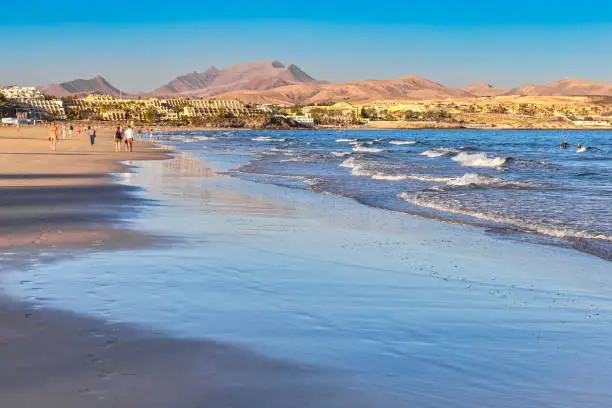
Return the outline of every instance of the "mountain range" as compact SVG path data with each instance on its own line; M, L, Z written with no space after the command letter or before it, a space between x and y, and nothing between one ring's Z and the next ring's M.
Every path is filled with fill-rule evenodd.
M460 89L450 88L418 76L408 76L396 79L380 80L367 80L336 83L318 81L293 64L287 66L277 61L264 61L235 65L220 70L214 67L202 72L192 72L178 77L153 91L139 96L174 97L210 97L231 98L250 103L313 103L347 101L353 103L363 103L377 100L400 99L436 99L505 96L515 95L532 96L612 96L612 83L604 83L573 79L565 79L544 85L526 85L516 88L496 88L486 83L475 83ZM59 97L70 96L78 96L93 93L111 94L115 97L126 94L112 85L101 76L90 79L79 79L67 82L39 87L42 92Z
M38 89L42 92L46 94L58 97L75 96L85 95L90 93L109 94L118 97L125 93L110 84L106 79L99 75L90 79L78 79L67 82L56 84L51 84L39 87Z

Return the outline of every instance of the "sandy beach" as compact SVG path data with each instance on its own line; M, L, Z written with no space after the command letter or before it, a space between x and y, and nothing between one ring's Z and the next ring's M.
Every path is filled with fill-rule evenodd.
M103 129L98 133L94 152L90 150L89 138L86 134L67 140L59 139L57 152L49 152L46 128L38 127L12 128L3 126L0 130L0 207L0 250L13 256L4 256L2 269L27 268L41 253L67 256L90 249L110 249L151 243L152 239L124 228L120 222L121 208L135 208L138 204L127 187L115 185L108 173L126 171L120 161L128 159L164 159L169 155L150 143L138 143L134 153L115 152L110 131ZM9 407L62 406L103 406L109 402L103 394L108 387L99 388L112 373L104 367L106 358L115 361L122 351L112 349L120 335L115 328L106 327L100 323L66 314L34 310L28 305L0 298L0 352L3 356L0 365L0 405Z
M106 322L37 306L6 297L0 287L0 406L17 408L126 407L188 407L221 406L250 407L253 401L265 400L268 407L285 407L302 400L304 406L368 406L364 401L333 385L333 379L318 369L259 356L230 345L208 341L175 340L156 332ZM0 128L1 206L0 248L3 252L0 273L17 270L29 270L36 265L93 251L151 247L157 239L126 228L122 220L126 212L136 212L143 202L131 194L134 188L114 183L109 173L127 172L124 160L155 160L169 158L168 151L152 144L136 142L134 153L115 152L110 131L99 132L94 153L90 151L88 136L59 141L57 153L48 152L46 128Z
M317 142L334 151L348 150L334 133L193 132L160 134L163 146L176 146L172 157L154 145L136 144L136 154L114 153L109 133L101 134L96 152L89 153L86 141L60 141L58 153L48 154L45 130L35 130L22 141L13 129L3 131L6 154L1 198L3 246L0 255L0 406L13 407L396 407L415 406L471 408L477 406L513 407L551 405L567 408L607 406L609 401L610 353L609 261L566 247L540 244L536 240L374 208L336 194L317 194L300 178L286 178L287 168L312 169L322 157L325 177L342 176L341 187L360 186L368 180L339 165L348 158L308 153ZM414 142L436 135L411 133L404 135L405 143L383 145L396 156L399 149L427 149ZM438 160L437 169L454 160L412 154L409 162ZM254 173L232 173L237 166L257 166ZM346 138L377 138L379 134L342 134ZM364 191L370 194L386 180L374 180ZM272 173L279 166L279 177L257 175L263 170ZM31 166L18 161L15 156L27 157ZM117 163L134 158L141 160L124 165ZM389 139L395 143L401 135L393 134Z
M119 207L130 206L129 189L113 184L110 174L125 171L124 160L161 159L169 157L168 153L149 143L137 142L135 153L115 152L110 130L101 128L96 139L95 150L90 149L89 137L83 132L81 136L58 141L58 150L50 153L46 128L38 127L1 127L0 132L0 188L2 192L0 199L2 210L0 228L0 248L7 250L20 250L26 247L36 247L40 249L55 248L72 244L87 246L119 245L118 236L135 238L129 231L111 227L121 213Z

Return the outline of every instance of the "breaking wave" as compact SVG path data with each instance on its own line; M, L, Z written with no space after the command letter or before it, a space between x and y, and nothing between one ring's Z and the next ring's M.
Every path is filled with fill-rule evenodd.
M460 152L458 149L450 148L433 148L435 149L430 149L425 151L419 154L427 157L434 158L445 156L449 156L454 155Z
M489 156L485 153L472 153L460 152L451 159L458 162L463 166L470 167L502 167L506 165L511 161L511 157L493 157Z
M390 143L388 144L397 145L414 145L418 143L417 141L405 141L397 140L393 140L388 142Z
M459 202L451 199L445 199L436 195L431 195L432 191L408 192L399 194L398 197L409 203L420 207L427 208L443 212L468 216L485 221L503 224L516 227L526 232L530 232L557 238L571 238L594 239L606 241L612 241L612 236L590 231L582 230L564 225L554 225L554 219L551 223L540 220L521 219L505 214L487 213L469 209Z
M373 153L378 153L386 151L385 149L380 148L368 147L360 145L356 146L353 149L354 152Z
M276 138L276 139L269 136L261 136L257 137L250 140L257 141L261 141L280 142L285 142L289 139L285 138Z
M400 181L405 180L411 180L435 183L444 183L452 179L451 178L439 177L426 175L410 174L392 174L384 172L373 163L367 163L359 162L355 157L351 157L340 164L340 166L351 169L351 175L356 176L362 176L369 177L375 180Z
M525 189L546 187L545 185L536 183L529 182L505 180L484 174L467 173L460 177L453 178L447 181L446 185L450 187L463 187L478 188L487 187L511 189Z
M352 154L352 152L331 152L331 155L338 157L344 157Z

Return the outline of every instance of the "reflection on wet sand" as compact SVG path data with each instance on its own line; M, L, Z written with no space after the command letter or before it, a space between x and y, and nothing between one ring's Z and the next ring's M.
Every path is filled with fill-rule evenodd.
M139 184L143 184L150 191L173 200L178 200L182 203L205 212L218 212L236 214L261 215L271 217L293 218L297 208L258 196L235 191L230 191L213 181L217 178L228 178L223 174L217 173L214 169L207 167L207 163L187 155L183 155L173 159L162 162L146 162L138 164L149 169L147 172L139 174Z

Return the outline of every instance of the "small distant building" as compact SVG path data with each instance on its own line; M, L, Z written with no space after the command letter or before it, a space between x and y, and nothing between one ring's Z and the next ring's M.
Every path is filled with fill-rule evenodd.
M289 118L300 124L307 126L314 126L314 121L313 117L300 115L301 116L289 116Z

